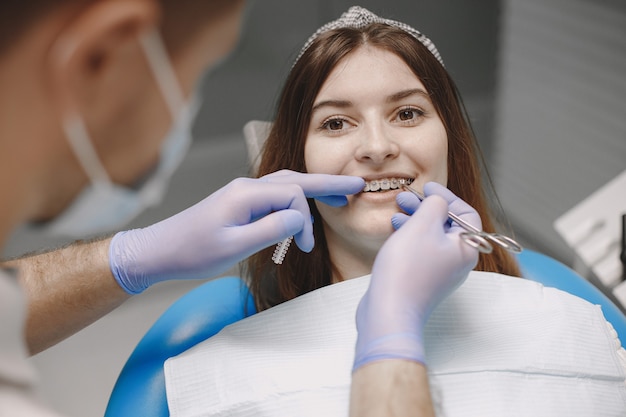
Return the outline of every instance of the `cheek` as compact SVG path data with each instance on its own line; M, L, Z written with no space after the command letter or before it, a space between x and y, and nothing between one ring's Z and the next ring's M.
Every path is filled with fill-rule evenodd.
M409 156L418 167L424 176L424 180L437 182L443 185L447 185L448 173L448 142L445 130L442 125L440 129L432 130L430 134L422 136L423 140L406 150Z
M309 173L340 174L346 163L346 152L339 149L331 144L326 143L322 140L314 140L306 140L304 151L304 158L306 170Z
M447 186L448 176L448 152L447 139L443 145L438 158L439 163L437 164L437 168L436 181L443 185Z
M312 146L308 138L305 143L304 152L304 160L306 172L311 173L315 173L314 169L317 165L317 164L314 146Z
M448 141L445 129L442 123L439 127L438 133L434 136L438 138L432 145L430 152L430 164L433 178L431 179L443 185L447 185L448 173Z

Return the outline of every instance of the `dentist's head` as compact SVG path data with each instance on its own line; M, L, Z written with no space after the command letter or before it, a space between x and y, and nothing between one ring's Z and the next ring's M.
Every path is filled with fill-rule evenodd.
M236 41L244 2L240 0L64 0L35 0L28 2L8 1L0 4L0 86L3 92L0 98L0 191L12 204L4 204L0 224L0 236L5 236L12 227L23 221L45 221L44 227L52 231L76 236L104 231L121 226L148 206L159 202L169 178L180 162L189 145L191 124L197 104L193 92L200 75L230 52Z

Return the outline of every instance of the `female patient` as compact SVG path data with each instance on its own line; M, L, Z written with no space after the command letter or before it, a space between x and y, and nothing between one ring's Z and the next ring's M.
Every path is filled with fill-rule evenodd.
M582 324L587 320L570 320L571 314L591 315L585 308L546 301L555 294L540 291L534 283L493 274L476 273L454 296L462 295L435 317L430 338L422 337L422 326L436 304L422 303L432 287L443 287L456 274L453 258L446 250L454 245L440 245L427 228L412 228L425 212L429 200L395 233L405 219L398 211L406 206L400 185L410 183L412 188L445 197L450 211L472 217L485 231L494 231L494 223L481 182L477 146L453 82L447 73L433 44L411 27L378 18L358 7L321 29L308 41L291 71L279 101L276 117L263 152L258 175L262 176L283 169L305 172L359 176L366 180L364 191L348 197L348 205L336 208L317 201L309 201L314 218L315 247L309 255L292 248L280 266L272 262L273 247L252 257L246 265L252 294L261 313L239 323L168 363L167 369L173 410L209 409L220 415L346 415L349 385L351 415L395 415L389 410L433 413L432 406L444 408L447 415L539 415L539 410L562 410L564 404L574 404L565 411L540 415L586 415L583 405L607 402L603 393L589 395L575 365L599 362L589 352L615 351L615 344L599 326ZM476 269L514 276L520 275L514 258L496 246L492 254L480 256ZM602 387L608 374L615 379L616 395L610 393L612 407L623 414L618 395L626 395L621 371L611 367L606 373L587 370ZM594 348L578 349L586 342L574 337L569 344L560 342L592 328L600 332L586 338ZM353 312L354 296L364 281L369 287ZM351 379L347 379L345 363L354 351ZM428 375L425 366L425 341L431 342ZM371 274L369 283L365 277L325 288L320 287ZM315 294L270 308L319 288ZM476 253L462 272L465 276L477 258ZM554 382L563 369L574 379L562 378ZM436 376L432 403L428 387ZM356 315L356 349L352 337ZM442 209L439 229L446 217ZM427 225L438 224L433 216Z
M271 260L272 247L253 256L247 265L252 291L259 309L264 309L326 285L370 273L377 252L392 232L392 216L399 211L395 198L400 191L399 184L405 181L420 191L429 180L444 185L479 212L485 231L494 231L494 222L481 180L479 151L457 89L432 42L413 28L398 22L373 23L373 15L362 9L354 17L371 23L358 28L335 22L321 28L307 42L291 71L281 94L274 123L266 143L257 175L261 176L282 169L313 173L345 174L363 177L368 182L363 193L348 197L348 206L336 208L311 200L310 205L314 217L315 249L309 254L296 250L289 251L282 265L274 265ZM517 276L519 272L515 261L506 251L498 247L490 255L481 255L477 269Z

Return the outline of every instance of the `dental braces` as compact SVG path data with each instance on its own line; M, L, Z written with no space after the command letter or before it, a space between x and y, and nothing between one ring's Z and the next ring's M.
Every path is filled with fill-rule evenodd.
M366 181L363 191L364 192L393 189L399 189L411 184L414 180L409 178L386 178L380 180ZM292 242L293 236L286 238L277 244L272 256L272 261L277 265L281 265Z
M285 257L291 243L293 239L293 236L289 236L291 237L286 238L277 244L272 257L272 261L276 264L279 265L283 263Z
M385 178L378 180L366 181L363 192L375 192L379 190L388 190L399 189L406 185L410 185L414 180L410 178Z

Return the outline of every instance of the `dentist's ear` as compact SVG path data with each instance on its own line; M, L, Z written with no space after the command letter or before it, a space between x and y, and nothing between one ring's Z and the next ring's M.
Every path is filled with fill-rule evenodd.
M160 17L160 6L156 0L103 0L96 2L88 2L87 6L82 6L68 21L51 44L46 71L49 75L50 88L52 99L60 117L66 117L77 112L85 114L84 106L95 106L106 112L120 107L115 101L123 99L124 87L110 91L111 81L125 73L124 66L131 65L128 59L130 46L136 42L141 32L157 25Z

